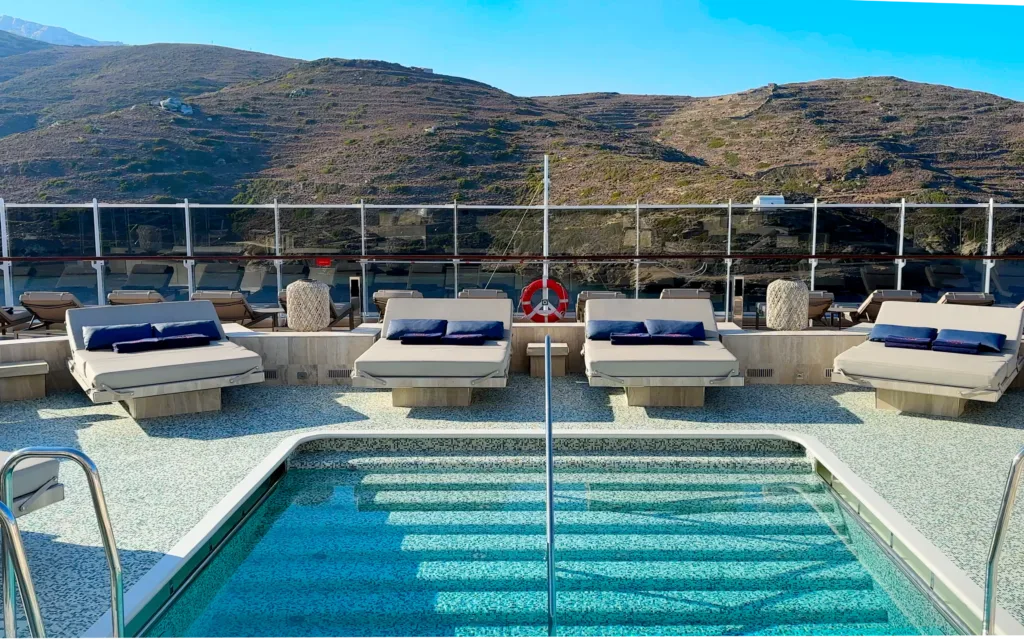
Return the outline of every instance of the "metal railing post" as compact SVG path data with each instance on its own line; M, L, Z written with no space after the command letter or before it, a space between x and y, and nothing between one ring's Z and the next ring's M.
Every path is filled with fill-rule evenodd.
M4 557L8 559L3 573L5 581L17 581L17 586L12 582L4 582L4 594L9 586L15 591L20 590L22 600L32 637L40 638L45 637L45 629L21 536L14 514L7 505L0 503L0 526L2 526ZM15 603L14 598L4 598L4 606L5 638L17 638L17 633Z
M549 174L549 156L545 153L543 164L543 252L542 287L542 295L541 304L547 304L548 296L548 282L550 270L549 251L549 187L550 183ZM545 315L543 320L547 323L549 316Z
M369 293L367 269L368 266L365 257L367 254L366 239L367 241L366 230L366 212L365 201L361 199L359 204L360 208L361 251L362 256L361 261L362 291L363 303L362 307L364 316L370 308L371 297ZM382 321L383 317L378 319Z
M0 469L0 496L6 506L14 510L14 471L19 462L28 459L47 459L54 458L70 460L78 464L86 475L108 565L111 591L112 637L124 637L123 581L121 565L97 467L87 455L78 450L67 448L29 447L12 452ZM3 608L5 619L5 628L9 633L8 620L13 623L16 593L13 582L20 571L16 565L17 559L10 553L5 553L5 582L3 592Z
M273 202L274 218L274 252L275 258L274 262L276 270L276 281L277 295L279 300L283 287L283 275L282 270L284 261L280 258L281 252L280 208L276 197Z
M458 204L457 200L453 200L453 251L454 257L453 262L454 286L453 297L457 299L459 292L459 266L460 262L459 258L458 229Z
M7 219L5 201L0 197L0 257L6 258L10 258L10 248ZM11 272L12 264L10 261L0 261L0 268L2 268L4 285L4 305L8 307L13 307L14 303L13 281Z
M640 231L641 217L640 200L638 199L636 203L635 216L636 233L635 234L635 255L639 257L635 261L635 278L634 295L635 299L639 299L640 283L640 261L639 259L640 251L641 229Z
M725 306L725 317L727 322L732 316L732 306L734 295L731 269L732 265L731 250L732 224L732 214L733 202L731 198L728 201L727 214L726 259L725 257L726 273L726 282L725 291L726 295Z
M546 484L547 584L547 610L548 636L554 636L556 625L556 609L555 562L554 558L555 542L553 451L552 387L551 335L546 335L545 340L544 358L545 362L545 422Z
M188 256L184 262L186 273L189 295L189 299L195 292L195 276L194 271L195 261L193 258L194 246L192 232L191 216L189 200L185 198L183 207L185 223L185 227L186 255Z
M984 262L985 269L984 282L984 293L990 293L991 272L995 263L992 258L994 246L994 211L995 207L994 198L990 198L988 209L987 234L987 245L986 254L987 258Z
M813 200L812 219L811 252L811 256L816 256L817 233L818 211L818 197ZM810 275L810 290L814 292L816 281L816 269L818 262L816 257L812 257L809 261Z
M106 304L105 291L105 261L101 259L102 253L100 211L98 200L94 198L92 203L94 230L94 254L97 259L93 260L91 264L96 272L97 284L98 304L102 306Z
M899 233L898 244L898 257L894 261L896 268L896 290L902 290L902 280L903 268L907 262L904 257L904 241L905 229L906 203L905 199L901 199L900 208Z
M1012 461L1003 494L1001 505L994 529L988 557L985 590L984 613L982 635L993 635L995 631L995 616L997 604L997 598L998 564L1006 534L1006 530L1012 516L1013 509L1024 466L1024 447L1016 455Z

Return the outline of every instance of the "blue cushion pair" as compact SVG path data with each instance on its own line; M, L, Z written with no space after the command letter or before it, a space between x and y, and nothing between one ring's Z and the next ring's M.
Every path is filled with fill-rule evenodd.
M500 340L504 338L505 331L503 323L499 321L471 321L467 320L457 321L448 321L440 319L396 319L389 323L386 339L391 340L402 340L406 335L414 334L414 339L427 339L421 336L439 334L446 337L466 335L483 335L485 340Z
M211 320L150 324L149 323L83 327L83 338L86 350L90 351L111 349L116 343L125 342L130 342L147 339L199 334L208 337L210 341L220 340L221 336L220 330L216 322Z
M113 351L120 354L129 353L138 353L151 351L210 345L212 339L207 335L195 333L197 334L181 334L164 337L153 337L129 341L117 342L113 344Z
M643 322L624 320L589 320L586 327L586 338L592 340L611 340L612 334L622 334L626 335L647 334L652 336L661 335L688 335L694 340L704 340L706 336L703 323L699 321L653 320L647 320Z
M903 325L881 324L876 324L869 335L868 340L875 342L882 342L925 341L930 344L936 338L937 330L929 327L907 326Z
M477 346L485 344L487 337L482 334L463 333L444 335L438 332L431 333L406 333L400 338L401 344L406 345L442 344L445 345L466 345Z

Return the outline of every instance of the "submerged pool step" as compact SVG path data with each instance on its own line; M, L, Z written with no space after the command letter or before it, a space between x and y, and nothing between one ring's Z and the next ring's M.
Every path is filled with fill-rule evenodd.
M720 625L757 624L762 626L852 622L863 623L888 621L887 598L877 590L839 590L796 592L772 591L649 591L641 593L602 592L559 592L557 606L559 619L562 625ZM426 629L454 625L540 625L546 622L546 592L412 592L373 594L336 591L314 598L275 599L274 608L263 607L262 599L252 598L250 594L223 590L216 598L220 615L208 621L210 631L198 625L189 631L203 636L215 628L217 635L253 635L254 624L278 629L292 621L315 619L322 625L371 626L414 620Z
M248 591L255 597L267 590L296 592L297 597L314 597L337 590L372 592L431 591L546 591L547 565L542 561L397 561L354 560L346 555L322 560L276 560L272 558L246 567L231 578L231 589L237 592ZM802 560L777 562L653 561L590 561L559 561L556 567L557 590L562 591L648 591L652 590L721 591L746 591L782 589L794 592L828 589L867 590L874 588L870 573L854 560L834 562ZM295 576L315 576L307 581Z
M627 637L676 636L738 636L742 635L761 636L898 636L929 635L929 629L922 630L911 626L901 627L883 623L860 623L851 622L842 624L764 625L756 623L727 625L660 625L638 626L627 625L603 626L556 625L555 635L562 637ZM539 637L548 635L546 626L538 625L504 626L466 625L449 629L446 634L458 637ZM408 635L414 627L396 625L388 628L379 629L377 635ZM345 629L334 635L355 636L367 634L367 627ZM937 629L931 632L942 635Z
M802 455L777 455L765 456L724 454L720 455L667 455L645 456L609 455L578 456L560 455L555 458L555 469L569 471L610 471L652 473L669 472L690 472L703 473L725 471L748 471L758 473L789 472L809 472L813 470L810 459ZM543 456L456 456L376 456L356 457L346 460L343 468L351 471L390 473L440 473L464 471L489 471L496 472L544 470Z
M288 521L275 524L274 529L277 535L316 537L334 535L504 533L544 535L546 529L546 516L543 510L525 511L371 511L357 512L317 508L304 513L300 522ZM557 534L597 534L666 533L680 535L715 534L749 534L828 535L834 530L815 512L730 512L675 514L616 511L559 511L555 513ZM846 533L845 524L835 528L840 533Z
M736 560L841 560L853 557L841 539L833 535L790 536L786 535L681 535L566 534L558 536L557 551L559 561L578 560ZM346 537L323 537L276 535L272 528L252 553L271 558L277 555L287 559L326 559L334 555L344 555L351 558L397 559L418 561L431 560L536 560L545 558L546 540L541 535L487 534L432 535L423 534Z

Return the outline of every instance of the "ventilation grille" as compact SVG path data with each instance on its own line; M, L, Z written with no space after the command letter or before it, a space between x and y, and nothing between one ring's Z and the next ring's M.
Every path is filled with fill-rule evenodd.
M832 376L833 372L833 368L825 368L824 371L824 377L830 379Z
M770 378L774 376L774 370L770 368L748 368L746 371L746 377L753 378Z
M332 369L328 370L327 374L328 379L346 379L351 377L352 371L347 369Z
M264 370L265 380L277 380L279 377L278 372L275 368L270 370Z

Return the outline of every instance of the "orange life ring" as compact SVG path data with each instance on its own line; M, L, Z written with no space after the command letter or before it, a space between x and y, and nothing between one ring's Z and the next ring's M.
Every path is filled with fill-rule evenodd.
M544 296L535 307L532 301L534 294L545 287L545 280L541 278L532 282L523 289L521 296L521 302L526 318L538 323L557 322L564 317L568 309L569 300L566 288L556 280L548 278L546 282L546 286L549 292L553 292L557 298L558 304L554 305Z

